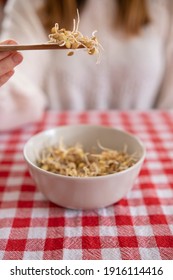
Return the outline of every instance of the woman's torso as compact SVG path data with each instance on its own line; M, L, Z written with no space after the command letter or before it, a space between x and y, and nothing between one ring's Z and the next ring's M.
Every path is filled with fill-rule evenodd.
M81 19L79 28L84 34L91 36L92 31L98 30L97 36L104 49L101 53L101 60L99 64L96 64L96 57L90 56L85 51L77 51L73 57L67 57L65 52L52 53L52 70L47 82L47 91L49 94L50 107L58 109L73 109L77 110L88 109L128 109L146 109L155 106L157 95L162 81L165 64L164 50L168 26L168 22L166 6L162 1L154 0L149 2L150 10L153 20L152 24L143 29L140 36L133 37L128 39L119 32L111 30L111 19L114 15L114 5L112 0L109 0L109 6L107 0L89 0L85 10L81 15Z

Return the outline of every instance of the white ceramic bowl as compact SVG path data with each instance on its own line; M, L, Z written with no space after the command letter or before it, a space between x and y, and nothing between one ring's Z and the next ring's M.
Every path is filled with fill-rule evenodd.
M145 157L145 148L141 141L135 136L123 131L113 128L103 126L87 125L71 125L69 126L62 126L41 132L31 137L24 147L24 157L28 165L30 173L33 179L41 192L51 201L60 206L73 209L91 209L105 207L110 205L118 201L125 196L132 187L136 178L138 175ZM97 140L105 147L117 150L122 150L126 144L127 146L127 152L131 154L135 152L139 155L139 160L131 167L121 172L109 175L96 177L72 177L60 175L45 171L36 165L36 160L39 156L40 151L44 148L58 143L59 139L63 139L64 143L68 146L72 146L77 143L81 143L84 149L89 151L93 146L97 146Z

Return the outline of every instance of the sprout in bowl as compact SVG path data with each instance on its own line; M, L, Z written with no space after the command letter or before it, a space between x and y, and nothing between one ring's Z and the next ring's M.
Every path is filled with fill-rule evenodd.
M51 201L60 206L73 209L91 209L109 206L123 198L132 187L141 169L145 156L145 148L142 142L135 136L127 132L117 129L105 126L87 125L69 125L57 127L38 133L29 139L24 148L24 157L28 165L29 170L32 177L41 192ZM80 142L80 155L86 159L82 163L78 162L83 172L81 177L73 173L67 174L67 166L64 165L64 173L56 172L50 172L49 168L40 165L41 160L46 159L43 156L44 151L48 152L58 145L62 139L65 146L73 149ZM100 157L101 154L110 151L118 154L127 156L126 161L129 165L121 170L108 172L110 168L117 168L119 162L113 159L115 164L107 165L106 173L97 173L99 165L97 155ZM90 157L92 157L91 161L93 173L87 173L90 168ZM61 149L67 154L68 149L61 145ZM71 161L72 169L76 168L77 164ZM90 152L94 149L99 149L94 151L95 159ZM60 162L57 159L57 166L60 166ZM102 157L102 168L104 162ZM52 160L51 156L47 157ZM124 146L127 149L124 151Z

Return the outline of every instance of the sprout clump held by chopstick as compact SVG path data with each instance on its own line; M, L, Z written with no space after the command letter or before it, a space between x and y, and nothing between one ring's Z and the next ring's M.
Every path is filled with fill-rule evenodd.
M57 146L53 146L46 148L42 150L39 158L37 161L37 165L41 168L47 171L57 174L74 177L94 177L107 175L116 173L127 169L135 164L138 160L135 155L131 155L127 153L126 148L122 151L112 150L113 149L104 148L99 142L98 145L102 152L97 153L91 152L85 152L80 144L76 144L75 146L65 147L62 142Z
M77 25L75 18L73 21L73 30L71 31L67 30L64 28L60 29L58 23L55 23L55 25L51 30L51 34L49 34L49 39L48 43L53 44L58 44L58 46L63 47L65 46L68 49L72 49L85 48L90 56L96 54L98 57L97 63L98 62L100 61L100 53L101 49L103 49L96 36L96 31L93 32L91 38L82 35L82 33L78 31L80 19L78 9L77 11L78 20L77 18ZM67 54L70 56L74 54L74 53L75 52L71 51Z

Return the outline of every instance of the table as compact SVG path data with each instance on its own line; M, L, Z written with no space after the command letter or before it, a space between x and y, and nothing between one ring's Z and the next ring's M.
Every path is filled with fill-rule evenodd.
M173 260L173 111L155 111L144 112L134 111L125 112L121 111L95 112L57 112L47 111L39 122L8 132L0 132L0 259L5 260L121 260ZM147 155L141 171L131 191L121 201L107 208L95 209L88 211L64 209L48 201L37 189L29 174L22 152L25 142L35 133L55 126L80 123L107 125L126 130L140 137L147 149Z

